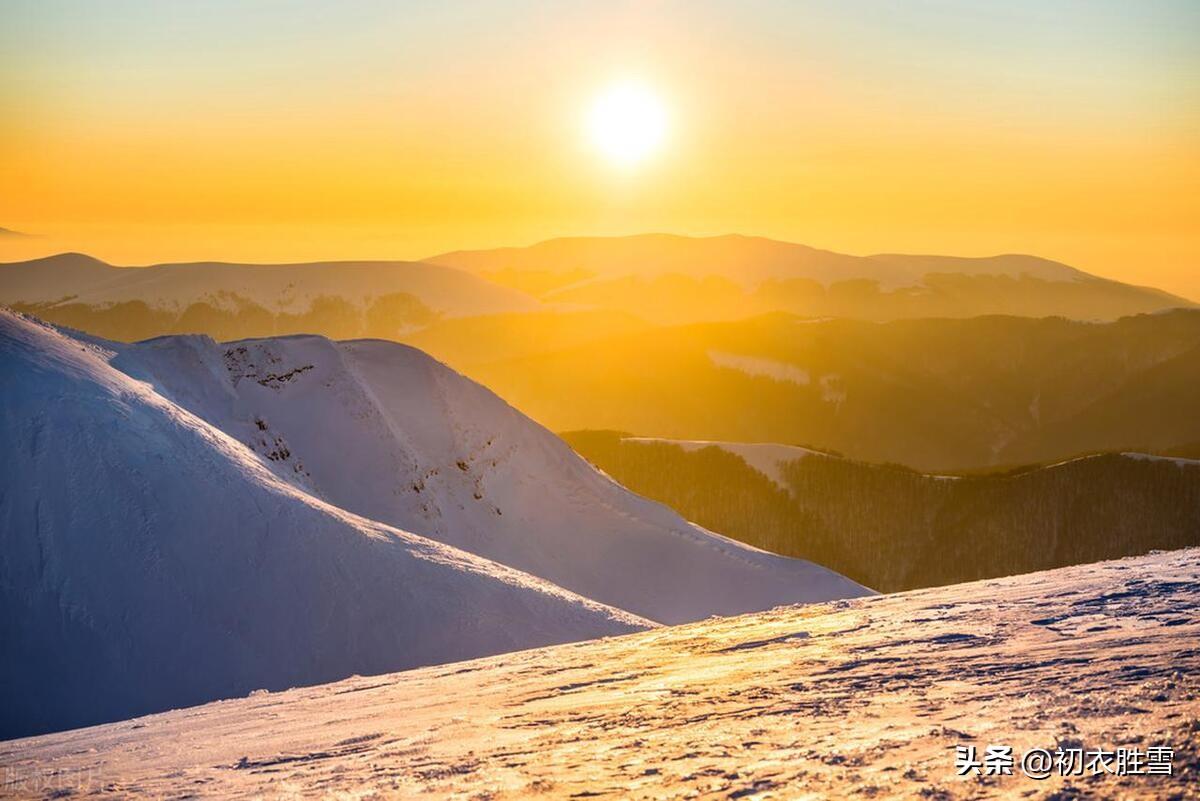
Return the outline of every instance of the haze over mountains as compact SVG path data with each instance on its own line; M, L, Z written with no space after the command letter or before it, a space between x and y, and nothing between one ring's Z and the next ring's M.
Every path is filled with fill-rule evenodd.
M1200 460L1131 453L1104 453L1050 465L982 475L951 476L922 474L900 466L863 463L803 448L776 444L687 441L627 437L614 432L581 431L562 435L578 452L633 491L666 503L689 519L772 552L811 559L886 593L1029 572L1105 559L1200 545Z
M891 254L853 256L765 238L733 235L702 238L651 234L627 237L554 239L528 247L454 252L431 257L425 261L465 269L498 283L528 291L553 304L631 313L662 324L735 319L776 311L812 316L835 316L880 320L914 317L969 317L983 314L1058 315L1083 319L1104 319L1195 304L1161 291L1098 278L1064 264L1028 255L1004 255L980 258Z
M721 276L751 286L767 280L805 278L827 285L844 280L868 280L890 289L918 284L929 273L991 274L1014 277L1023 274L1043 280L1076 281L1089 276L1069 266L1031 256L1011 255L980 259L910 255L853 256L782 241L739 235L692 237L664 234L646 234L622 237L584 237L551 239L530 246L452 252L424 259L430 263L443 264L478 273L500 270L540 272L558 276L577 271L592 277L609 278L627 275L658 276L674 273L691 277Z
M314 336L219 345L204 337L170 338L129 346L73 335L6 311L0 311L0 366L5 402L0 413L0 441L5 444L0 500L4 557L0 562L1 634L6 644L0 667L5 696L4 736L85 724L233 695L616 633L653 625L649 620L564 589L568 583L642 609L666 622L867 593L862 587L811 563L766 554L690 525L664 507L638 498L591 469L558 440L484 390L407 347L383 342L332 343ZM554 576L551 581L443 543L452 543Z
M341 338L372 336L410 342L496 391L523 411L554 430L611 429L662 437L809 444L868 461L895 462L930 471L1056 460L1096 450L1164 450L1200 440L1195 404L1200 351L1196 312L1168 311L1191 303L1164 293L1098 279L1068 266L1033 257L850 256L758 238L649 236L552 240L532 247L451 253L431 259L439 264L389 262L276 265L187 264L117 269L76 253L0 266L0 300L50 321L127 342L169 333L204 333L221 340L302 332ZM851 291L844 306L821 311L856 319L814 320L779 313L804 308L784 299L744 304L745 295L781 281L816 281L827 295L840 283L875 286L911 305L893 315ZM1045 314L1089 320L1151 311L1159 313L1096 324L1026 318ZM957 318L1001 310L1014 314L966 319L862 320L935 314ZM937 303L946 280L975 288ZM664 327L663 320L706 320ZM605 296L567 297L578 290ZM1156 415L1132 413L1152 406Z
M76 326L111 338L136 339L169 333L204 332L224 338L306 332L341 338L366 335L391 337L427 325L439 318L518 312L602 312L662 324L741 319L772 312L882 320L916 317L966 317L989 314L1107 319L1195 304L1166 292L1098 278L1066 265L1033 256L1007 255L980 258L910 255L854 256L756 237L732 236L698 238L654 234L627 237L556 239L525 248L454 252L429 258L424 262L331 262L293 265L167 264L141 268L116 268L77 253L0 266L0 301L58 323Z
M473 360L459 333L469 324L483 340L494 342L476 321L448 321L408 336L408 340L490 387L531 416L555 430L604 429L671 438L806 445L871 462L892 462L931 472L1057 461L1086 453L1107 450L1162 451L1200 439L1200 312L1182 310L1097 324L1050 318L983 317L965 320L908 320L880 323L846 320L806 320L782 314L736 322L670 327L592 338L577 345L559 348L530 339L512 343L505 356L490 348L485 359Z
M15 300L34 303L59 301L66 297L89 306L140 300L153 307L181 309L204 300L240 299L260 305L270 311L303 310L321 296L338 296L363 305L395 291L411 294L436 311L453 315L490 313L528 309L531 305L517 292L495 287L458 271L418 262L385 261L325 262L302 264L236 264L217 262L163 264L144 267L116 267L80 254L66 254L5 266L0 273L0 292Z
M319 333L341 338L367 335L391 337L443 315L456 316L534 310L538 302L519 292L490 283L460 271L416 262L331 262L279 265L211 263L167 264L144 267L115 267L81 254L70 253L0 266L0 301L58 323L75 326L109 338L134 340L171 333L207 333L222 338L297 333Z

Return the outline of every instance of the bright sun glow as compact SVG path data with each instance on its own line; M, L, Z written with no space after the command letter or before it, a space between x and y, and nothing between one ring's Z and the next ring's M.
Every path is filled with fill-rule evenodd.
M640 162L658 150L665 136L667 125L666 111L658 97L646 87L636 84L619 84L605 91L592 105L588 119L588 131L595 146L613 163L622 166L631 166Z

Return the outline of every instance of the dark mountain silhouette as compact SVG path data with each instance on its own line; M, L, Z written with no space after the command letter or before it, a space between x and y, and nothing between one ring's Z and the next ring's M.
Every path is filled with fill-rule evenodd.
M691 521L761 548L817 561L884 593L1022 573L1166 549L1200 545L1200 461L1135 454L1108 453L988 475L935 477L894 465L868 464L806 449L768 444L735 444L633 439L614 432L582 431L563 436L582 455L634 491L667 504Z

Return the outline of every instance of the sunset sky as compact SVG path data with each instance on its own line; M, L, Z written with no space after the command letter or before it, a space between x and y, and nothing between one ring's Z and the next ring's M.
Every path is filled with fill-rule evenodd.
M0 15L0 224L38 237L0 240L0 261L71 248L120 263L217 258L254 261L341 258L416 258L451 249L524 243L556 236L650 232L760 234L846 252L1037 253L1105 276L1200 296L1200 2L590 2L203 2L5 0ZM652 151L626 164L607 157L588 130L598 99L622 84L640 87L659 103L663 130Z

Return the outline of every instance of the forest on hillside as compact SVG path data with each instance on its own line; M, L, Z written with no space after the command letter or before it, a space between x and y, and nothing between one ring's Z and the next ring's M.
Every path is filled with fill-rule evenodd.
M690 450L670 442L632 441L614 431L579 431L562 434L575 450L629 489L670 506L690 520L722 534L766 550L816 561L884 593L1021 573L1200 544L1200 464L1111 453L1085 457L1058 465L1026 467L996 474L948 477L926 475L901 466L862 463L830 455L813 454L781 465L784 488L748 464L743 458L716 445Z

